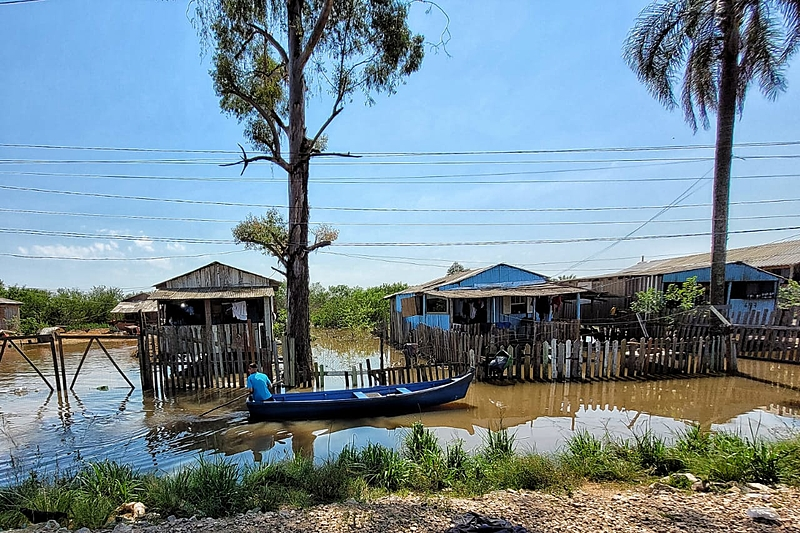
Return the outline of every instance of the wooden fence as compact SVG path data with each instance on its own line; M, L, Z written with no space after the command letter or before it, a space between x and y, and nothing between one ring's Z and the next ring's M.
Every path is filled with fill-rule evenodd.
M140 339L139 354L144 389L153 389L162 393L180 390L193 390L211 388L241 388L245 386L247 364L253 361L273 379L281 374L275 343L267 333L263 323L213 325L148 327Z
M712 336L723 332L732 334L738 349L737 353L740 358L750 358L793 363L800 363L800 307L786 309L740 312L733 312L721 307L720 312L731 326L725 324L706 306L702 306L688 312L680 312L672 316L652 317L642 321L648 337L661 338L666 337L691 338ZM617 340L626 337L642 335L643 331L635 315L627 314L616 321L600 323L585 323L584 330L592 332L595 338Z
M688 375L712 374L735 371L736 354L737 347L732 336L679 338L675 337L662 339L642 338L637 340L605 341L557 340L543 341L519 339L506 343L496 343L487 335L474 335L421 326L413 330L413 344L419 360L434 363L460 364L465 367L474 366L478 369L477 379L499 378L526 381L574 381L633 378L648 379L679 374ZM509 355L508 363L499 374L490 377L488 364L502 350Z

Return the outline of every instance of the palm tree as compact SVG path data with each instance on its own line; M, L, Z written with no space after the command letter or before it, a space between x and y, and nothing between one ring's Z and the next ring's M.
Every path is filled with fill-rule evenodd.
M734 127L737 110L742 113L747 87L756 80L762 92L771 101L787 87L783 73L789 59L800 42L800 0L655 0L639 14L624 46L624 58L654 96L668 108L682 107L687 122L697 132L698 122L706 129L710 128L709 113L715 111L717 120L714 176L710 298L712 306L725 304L725 273L729 191ZM675 96L680 83L680 97Z

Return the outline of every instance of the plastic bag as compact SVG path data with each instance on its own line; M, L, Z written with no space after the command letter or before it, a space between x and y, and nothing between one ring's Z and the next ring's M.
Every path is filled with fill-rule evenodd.
M455 521L453 527L447 529L445 533L528 533L527 529L521 526L514 525L503 519L483 516L473 512L469 512Z

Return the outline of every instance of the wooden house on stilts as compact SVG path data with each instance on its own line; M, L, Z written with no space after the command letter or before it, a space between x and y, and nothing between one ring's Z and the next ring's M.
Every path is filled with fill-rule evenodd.
M157 284L156 289L149 297L157 303L158 318L156 325L148 326L141 342L140 352L143 386L167 391L208 388L244 387L247 363L254 362L274 380L279 372L272 330L275 310L274 291L280 284L275 280L217 262L213 263Z

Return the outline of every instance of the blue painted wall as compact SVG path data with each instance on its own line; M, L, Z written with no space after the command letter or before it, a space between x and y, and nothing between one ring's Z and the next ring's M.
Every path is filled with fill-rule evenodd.
M512 287L539 283L543 283L547 280L543 276L508 265L502 264L494 267L488 270L467 278L457 283L443 286L438 290L450 290L462 288L495 287Z
M440 291L468 288L511 287L541 283L547 282L543 276L508 265L500 264L485 271L465 279L457 283L446 285L439 288ZM450 329L450 314L425 314L423 303L422 315L404 318L413 327L422 324L447 330ZM501 314L502 304L500 298L492 298L489 303L488 318L489 322L510 322L516 326L525 315L515 315L507 316ZM402 294L395 298L394 310L398 314L402 312L401 300L415 296L411 294Z
M729 302L730 309L732 314L743 312L753 311L762 312L766 309L772 312L775 310L775 299L748 299L744 300L740 299L731 299Z
M446 330L450 329L450 318L449 313L445 314L435 313L437 314L424 314L425 304L423 298L423 315L419 315L407 317L404 319L414 328L421 323L433 327L438 327ZM414 297L414 295L409 294L405 295L398 295L395 299L395 310L399 315L402 311L402 305L401 300Z

